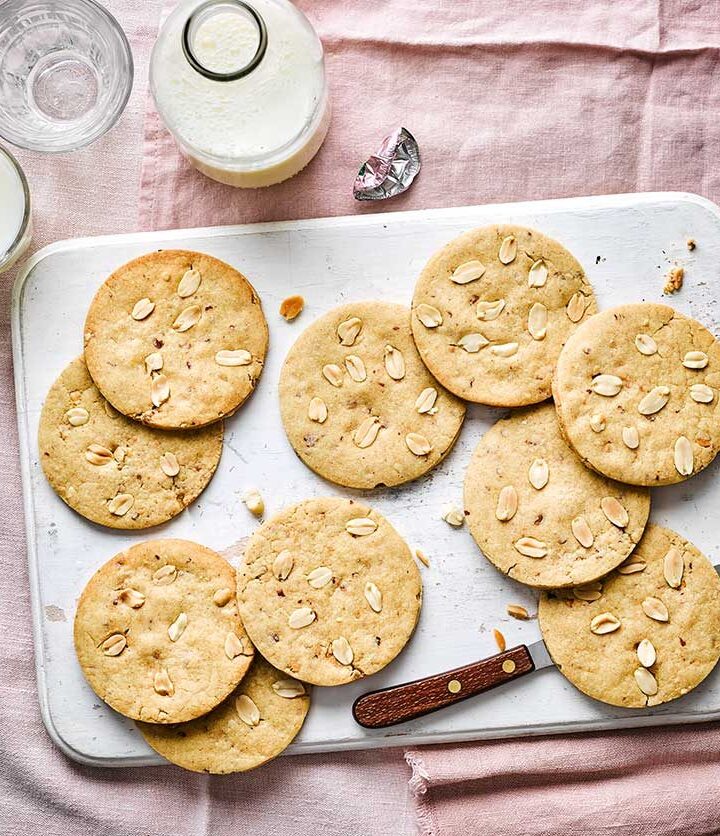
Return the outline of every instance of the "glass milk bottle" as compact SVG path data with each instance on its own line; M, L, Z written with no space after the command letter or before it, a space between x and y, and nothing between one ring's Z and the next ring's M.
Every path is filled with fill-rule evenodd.
M167 19L160 32L151 57L150 84L158 112L183 153L194 166L210 178L237 187L251 188L271 185L292 177L307 165L319 149L328 130L330 111L322 46L307 18L287 0L183 0Z

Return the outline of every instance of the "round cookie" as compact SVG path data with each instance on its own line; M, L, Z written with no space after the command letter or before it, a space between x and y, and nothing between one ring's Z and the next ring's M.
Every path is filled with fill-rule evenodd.
M41 465L50 484L64 502L87 519L112 528L127 529L142 529L165 522L178 514L195 500L208 484L216 469L222 452L223 427L221 422L195 431L155 431L129 419L117 412L98 391L87 370L84 360L81 356L68 365L48 392L40 418L38 441Z
M250 539L242 566L238 570L238 605L248 634L260 653L276 667L294 677L318 685L339 685L374 673L386 666L405 646L417 623L421 601L421 578L408 547L386 519L363 504L343 498L322 498L305 501L286 509L262 525Z
M569 339L560 357L552 387L561 427L569 443L588 466L612 478L634 485L663 485L683 481L711 463L720 448L720 408L717 395L720 387L720 344L704 326L667 306L653 303L639 303L612 308L589 319Z
M188 770L218 774L246 771L260 766L280 754L293 740L302 726L310 706L310 697L303 683L288 678L258 655L242 682L226 700L206 715L186 723L167 725L137 723L138 727L146 742L157 752L171 762Z
M282 421L291 444L304 463L321 476L340 485L357 488L399 485L427 473L448 454L458 435L465 415L465 405L438 385L419 358L409 326L409 310L401 305L373 301L346 304L323 315L302 333L289 352L282 370L279 387Z
M77 656L86 679L99 697L120 713L133 719L156 723L183 722L207 713L230 694L250 667L254 651L240 620L235 599L235 570L216 552L190 541L169 539L142 542L113 557L94 574L80 597L74 623L74 639Z
M499 406L519 406L540 402L550 397L552 372L563 345L583 317L596 311L594 294L578 261L559 243L537 231L518 226L498 225L474 229L453 240L431 258L418 279L412 305L412 331L420 354L433 375L450 391L469 401Z
M552 588L582 585L595 580L617 566L632 552L642 535L650 509L650 491L617 483L587 469L562 439L553 404L543 404L514 412L495 424L482 438L473 455L465 478L464 501L469 529L484 555L499 569L514 579L533 587Z
M545 643L554 662L571 683L587 695L613 705L631 708L659 705L682 696L698 685L712 671L720 656L720 581L713 566L693 545L671 530L650 524L630 559L601 582L596 600L580 600L568 592L543 593L539 607L539 621Z
M85 323L85 361L100 392L123 414L156 428L169 429L202 427L233 413L253 391L262 370L268 342L268 329L258 296L244 276L228 264L205 254L179 250L153 252L122 265L104 282L93 299Z

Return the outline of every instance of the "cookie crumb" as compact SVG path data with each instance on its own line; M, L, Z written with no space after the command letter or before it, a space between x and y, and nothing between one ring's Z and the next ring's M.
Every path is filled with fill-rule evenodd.
M684 268L679 266L673 266L670 270L667 276L663 291L666 294L672 294L677 292L682 288L684 279Z
M283 300L280 306L279 313L287 322L294 320L301 313L304 308L304 298L299 295L294 295Z
M530 620L530 615L526 608L520 605L512 604L507 604L506 610L508 615L519 620Z
M686 243L688 251L694 251L696 248L696 240L693 238L688 238Z
M506 641L504 636L501 631L497 629L493 629L493 635L497 645L500 652L504 652L506 648Z

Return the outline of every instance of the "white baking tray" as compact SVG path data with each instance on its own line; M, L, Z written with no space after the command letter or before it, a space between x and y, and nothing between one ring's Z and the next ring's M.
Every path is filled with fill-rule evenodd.
M409 304L416 277L429 256L453 236L476 225L497 222L528 224L560 240L579 258L595 288L600 307L641 300L665 300L720 333L717 284L720 267L720 212L714 204L692 194L663 193L596 197L302 221L113 236L55 243L32 256L14 287L12 316L15 375L39 697L43 720L54 741L69 756L84 763L105 766L161 763L129 722L101 703L84 681L72 650L72 621L78 595L96 568L119 550L148 537L181 536L223 551L251 533L258 526L239 500L248 485L262 488L269 514L303 498L329 494L360 495L323 481L300 462L285 439L276 400L280 367L292 342L315 317L348 300L378 298ZM233 264L249 276L260 295L270 327L270 353L257 393L226 425L225 448L217 475L196 503L171 523L142 532L115 532L91 524L65 506L47 485L38 462L37 426L44 395L64 366L81 352L83 319L94 291L116 266L151 249L181 247L205 251ZM703 721L720 717L720 669L686 698L650 711L623 711L597 703L577 692L556 670L544 671L412 723L371 733L355 725L349 707L361 692L461 665L496 651L491 628L501 628L510 646L538 638L538 623L513 621L504 614L507 603L522 603L535 612L535 594L498 573L480 554L466 528L452 529L439 518L443 503L461 503L464 472L472 450L500 413L471 406L459 440L450 456L431 475L398 489L364 493L369 502L388 517L410 544L422 547L432 560L430 569L422 569L425 593L419 626L407 649L384 671L364 681L337 688L315 688L309 719L289 752L302 753ZM689 482L654 492L652 519L679 530L717 563L720 526L720 480L714 465ZM685 288L676 297L662 297L663 276L674 262L686 266ZM277 314L282 298L298 293L306 297L306 309L296 322L287 324ZM696 238L697 250L688 252L686 238Z

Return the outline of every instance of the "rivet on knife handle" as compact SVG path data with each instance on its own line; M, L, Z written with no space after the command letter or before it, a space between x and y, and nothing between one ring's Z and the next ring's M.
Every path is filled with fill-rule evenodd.
M517 678L534 670L534 664L524 644L488 658L447 672L364 694L356 700L353 706L353 715L357 723L367 728L381 728L408 721L461 701Z

